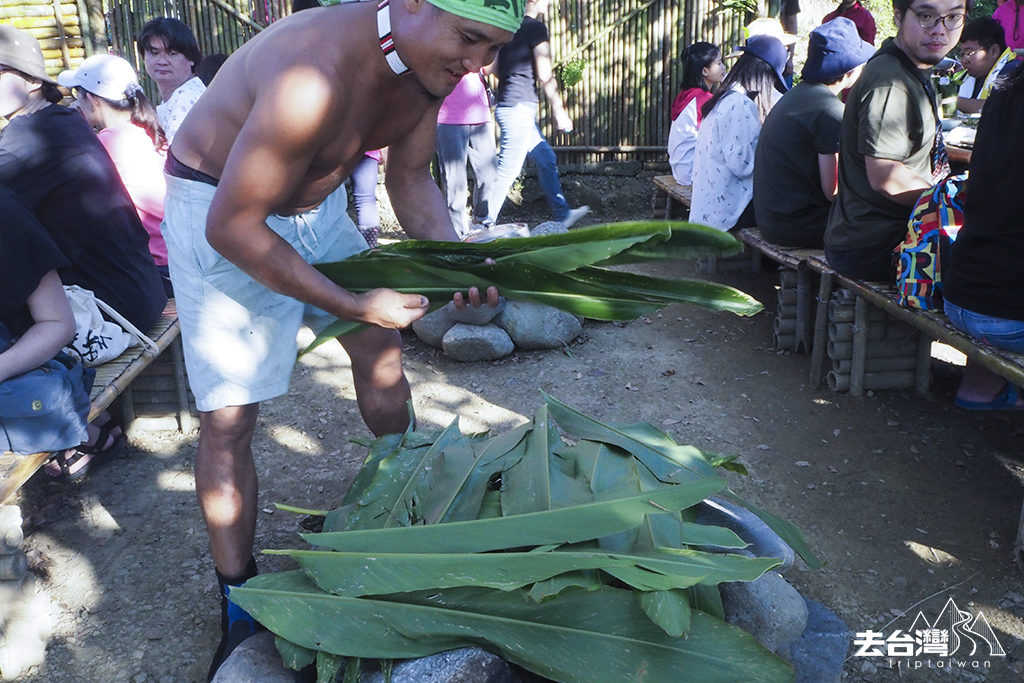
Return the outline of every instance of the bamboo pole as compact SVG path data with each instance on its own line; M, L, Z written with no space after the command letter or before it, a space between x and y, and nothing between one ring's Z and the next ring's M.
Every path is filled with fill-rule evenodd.
M891 372L864 373L861 383L861 391L876 390L908 389L914 386L914 371L895 371ZM827 384L832 391L839 392L849 391L854 396L855 383L851 374L839 374L831 370L826 377Z

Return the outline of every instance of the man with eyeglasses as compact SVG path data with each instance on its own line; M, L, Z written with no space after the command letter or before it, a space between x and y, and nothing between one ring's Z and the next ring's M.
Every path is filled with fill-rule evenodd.
M957 107L958 111L966 113L979 113L992 89L995 82L1007 65L1014 60L1014 52L1007 48L1003 27L996 20L989 17L982 17L971 22L963 31L960 54L960 59L967 73L958 92Z
M905 237L910 210L923 190L944 178L950 172L941 135L941 117L936 94L931 83L931 71L957 43L973 0L893 0L897 36L883 42L848 95L840 139L838 196L831 208L825 236L825 253L832 267L845 276L870 281L893 281L895 276L893 251Z

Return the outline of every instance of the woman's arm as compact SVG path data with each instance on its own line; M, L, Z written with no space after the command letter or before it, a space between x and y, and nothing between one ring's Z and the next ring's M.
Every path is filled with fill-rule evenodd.
M557 129L562 132L569 132L573 130L573 123L565 109L558 88L557 81L554 76L551 62L550 43L546 41L537 45L534 50L535 73L544 93L550 104Z
M26 302L34 323L8 350L0 354L0 381L32 369L53 358L74 337L75 325L71 308L57 272L52 270L45 274Z

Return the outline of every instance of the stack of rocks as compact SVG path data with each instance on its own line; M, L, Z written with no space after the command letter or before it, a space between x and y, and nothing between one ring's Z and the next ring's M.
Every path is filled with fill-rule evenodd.
M421 340L434 347L443 349L448 356L459 361L486 361L499 359L512 353L515 349L534 350L565 347L582 333L582 319L549 306L521 301L509 301L502 298L497 307L482 306L457 309L452 302L414 322L411 328ZM567 232L560 223L548 222L539 225L530 231L531 236Z
M868 322L863 385L863 390L907 389L915 387L915 370L918 361L919 345L918 332L912 326L897 320L879 308L869 307L867 313ZM840 287L834 294L829 304L829 315L827 355L832 361L832 370L827 373L826 380L829 388L835 391L849 391L854 342L856 294Z
M37 596L31 577L27 575L27 559L22 547L23 541L22 518L18 505L2 505L0 509L0 676L5 680L13 679L30 668L43 662L49 629L48 615L45 608L41 606L42 596Z

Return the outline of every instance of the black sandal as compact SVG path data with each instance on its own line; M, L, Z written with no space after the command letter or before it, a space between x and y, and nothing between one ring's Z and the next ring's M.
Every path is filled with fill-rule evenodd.
M87 474L90 466L98 457L110 455L122 445L124 440L124 435L116 421L109 418L104 424L98 426L99 432L95 440L77 447L56 453L50 461L45 464L44 469L51 478L72 481L82 478Z

